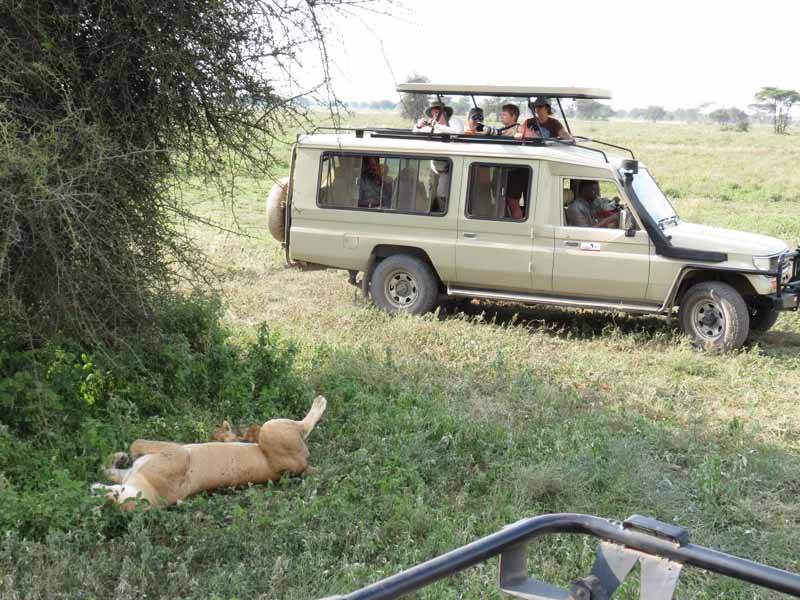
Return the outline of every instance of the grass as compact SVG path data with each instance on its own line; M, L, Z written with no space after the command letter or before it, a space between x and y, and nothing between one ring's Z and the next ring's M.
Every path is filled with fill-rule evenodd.
M693 542L800 572L800 508L798 504L800 417L800 317L784 313L774 330L738 352L724 356L694 351L672 326L660 319L485 302L452 302L425 318L390 317L359 301L342 272L286 270L280 246L266 233L262 206L270 181L242 180L234 215L248 238L198 226L193 233L223 273L224 321L244 349L255 340L260 321L297 347L291 373L302 381L301 398L325 393L330 409L309 440L315 472L306 478L195 497L176 509L118 517L103 509L100 528L54 529L35 539L10 529L0 545L0 593L7 597L164 598L313 598L352 590L493 531L520 518L545 512L584 512L620 519L637 512L689 527ZM633 147L672 197L686 220L780 236L790 242L800 242L800 175L795 168L800 150L794 136L777 137L758 127L749 133L721 132L712 127L630 123L575 123L575 131ZM531 547L531 565L538 577L563 585L589 571L595 544L585 538L557 537ZM778 596L693 569L685 569L677 592L682 598L766 598ZM496 597L494 560L420 592L419 598ZM226 414L215 414L206 406L167 416L179 441L223 418L244 419L260 408L225 405ZM230 226L233 217L199 186L186 197L205 216ZM296 399L283 407L289 417L300 418ZM639 593L627 584L619 597L636 598Z

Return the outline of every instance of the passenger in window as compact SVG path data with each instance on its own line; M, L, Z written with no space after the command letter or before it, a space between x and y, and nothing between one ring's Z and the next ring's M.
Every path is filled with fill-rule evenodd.
M521 202L523 194L527 193L527 188L529 173L528 169L522 168L513 168L508 170L507 179L506 202L506 216L515 219L525 219L525 214Z
M601 218L593 208L593 204L599 196L599 182L592 180L580 180L578 186L578 194L574 200L570 203L566 210L567 225L577 227L612 228L619 228L619 212Z
M560 122L556 119L552 117L553 113L549 98L538 97L530 106L534 116L526 120L521 124L515 137L519 139L538 138L557 138L569 141L574 141L574 139Z
M436 100L425 110L425 118L421 118L412 130L415 133L430 133L432 129L434 133L464 134L464 123L458 118L453 116L453 109Z
M392 205L396 210L402 211L427 213L431 210L424 184L418 178L418 168L413 168L409 166L401 167L394 183L394 201Z
M431 205L431 212L436 213L444 212L446 206L447 196L449 192L450 176L450 162L442 160L431 160L431 168L436 180L435 191Z
M492 190L495 186L494 168L483 165L472 165L472 169L471 186L469 190L468 214L470 217L483 218L501 218L503 214L498 214L499 210L505 210L505 206L499 209Z
M358 206L364 208L375 208L388 207L392 192L392 182L390 177L386 176L384 169L379 157L375 156L364 156L362 162L359 184L359 193Z

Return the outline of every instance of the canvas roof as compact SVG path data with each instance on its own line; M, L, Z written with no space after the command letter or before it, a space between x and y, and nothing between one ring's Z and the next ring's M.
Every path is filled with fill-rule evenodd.
M511 97L520 97L527 98L543 96L553 98L586 99L611 99L611 91L597 88L557 87L544 87L477 85L444 84L430 83L404 83L398 85L397 91L404 93L480 96Z

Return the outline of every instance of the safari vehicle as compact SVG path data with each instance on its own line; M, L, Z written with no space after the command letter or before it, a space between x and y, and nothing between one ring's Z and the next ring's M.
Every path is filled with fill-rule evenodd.
M786 242L770 237L683 222L649 170L629 149L576 135L572 141L438 133L414 133L409 130L361 127L300 134L294 147L289 181L273 189L267 206L271 232L284 246L289 263L344 269L377 306L389 312L417 314L432 310L445 295L559 306L676 316L683 331L700 344L726 350L739 348L753 331L769 330L782 310L797 310L800 301L799 250L790 251ZM458 95L530 98L547 96L561 108L561 99L609 99L608 91L591 89L402 84L397 91L438 97ZM568 223L569 207L584 186L596 183L618 217L614 227L579 227ZM509 212L512 193L517 207Z

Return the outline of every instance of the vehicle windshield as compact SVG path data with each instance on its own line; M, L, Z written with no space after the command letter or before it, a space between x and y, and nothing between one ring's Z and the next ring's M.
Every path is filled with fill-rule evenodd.
M679 222L679 218L675 210L648 171L640 168L637 174L633 175L632 182L632 186L635 193L641 203L658 225L663 228L670 225L675 225Z

